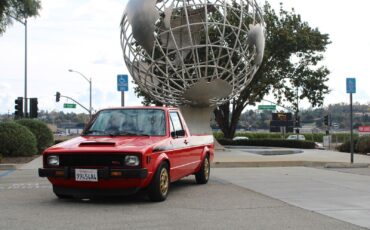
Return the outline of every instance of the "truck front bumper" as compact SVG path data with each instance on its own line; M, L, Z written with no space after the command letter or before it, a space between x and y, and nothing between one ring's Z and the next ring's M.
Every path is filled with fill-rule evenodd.
M115 178L136 179L143 179L147 178L148 174L148 170L144 168L145 169L114 169L106 167L107 168L97 169L98 177L100 179L107 180ZM39 168L38 172L40 177L57 178L61 178L68 179L75 178L75 168L65 167L63 168Z

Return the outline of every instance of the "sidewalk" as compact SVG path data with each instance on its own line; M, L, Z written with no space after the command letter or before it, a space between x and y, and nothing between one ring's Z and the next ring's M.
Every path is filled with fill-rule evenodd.
M235 146L228 146L223 150L216 150L214 160L211 166L218 168L241 167L292 167L296 166L319 167L337 167L341 168L352 167L369 167L370 163L370 156L355 154L354 157L354 164L350 164L350 154L327 150L305 149L272 148L265 147ZM36 169L42 166L42 157L39 157L28 163L17 165L18 164L8 165L0 164L0 170L31 169Z
M354 157L354 164L350 165L350 154L335 151L311 149L299 149L277 148L242 146L228 146L223 150L216 150L213 166L221 168L228 167L280 167L297 166L320 167L368 167L370 164L370 156L355 154Z

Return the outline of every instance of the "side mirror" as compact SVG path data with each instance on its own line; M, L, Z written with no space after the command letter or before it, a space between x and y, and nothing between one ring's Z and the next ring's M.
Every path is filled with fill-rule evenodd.
M185 130L178 130L177 132L176 130L176 135L179 137L184 137L185 135Z
M171 133L171 137L176 138L180 137L184 137L185 135L185 130L179 130L177 131L172 131Z

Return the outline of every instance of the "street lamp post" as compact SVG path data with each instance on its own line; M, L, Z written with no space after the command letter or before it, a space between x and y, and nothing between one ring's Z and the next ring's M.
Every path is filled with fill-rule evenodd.
M89 86L89 92L90 96L89 103L90 104L89 109L89 115L91 120L92 116L92 82L91 77L89 80L85 75L84 76L81 72L70 69L67 71L72 72L74 72L78 74L83 77L87 82L88 80Z
M23 21L15 16L9 15L9 16L17 21L23 25L24 25L25 29L25 73L25 77L24 82L25 80L24 89L24 113L27 117L28 107L27 89L27 16Z

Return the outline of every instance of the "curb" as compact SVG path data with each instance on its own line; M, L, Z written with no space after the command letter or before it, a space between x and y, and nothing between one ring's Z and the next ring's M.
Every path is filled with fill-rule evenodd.
M368 168L370 165L370 164L362 163L352 163L354 164L348 163L329 163L325 165L325 168Z
M304 161L269 161L263 162L260 161L256 162L215 162L211 164L211 167L216 168L229 168L252 167L313 167L334 168L368 168L370 164L357 163L353 164L340 162L326 162Z
M0 165L0 170L15 170L20 166L23 164L1 164Z

